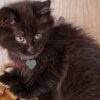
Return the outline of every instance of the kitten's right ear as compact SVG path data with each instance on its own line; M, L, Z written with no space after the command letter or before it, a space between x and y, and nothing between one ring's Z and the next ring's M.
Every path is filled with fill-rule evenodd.
M50 10L51 0L47 0L42 2L40 1L33 2L33 10L36 14L41 16L46 14L50 14Z
M0 10L0 27L9 27L9 26L14 24L18 21L19 17L18 13L13 9L11 8L5 7L1 9Z

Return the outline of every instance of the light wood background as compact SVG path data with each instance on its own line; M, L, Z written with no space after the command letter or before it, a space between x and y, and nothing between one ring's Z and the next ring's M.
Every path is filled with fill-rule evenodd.
M71 23L75 26L77 26L84 29L84 31L86 31L90 35L97 40L98 43L100 43L100 0L51 0L52 2L52 8L51 6L53 14L53 15L56 19L60 17L58 16L62 16L65 17L66 21L66 22ZM1 65L5 64L9 62L7 55L3 49L0 49L0 65ZM17 0L0 0L0 7L4 6L4 5L9 3L19 1ZM22 0L18 0L20 1Z

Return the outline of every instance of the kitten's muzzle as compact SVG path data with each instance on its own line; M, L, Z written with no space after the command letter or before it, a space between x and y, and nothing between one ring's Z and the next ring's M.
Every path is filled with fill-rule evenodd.
M45 47L42 47L36 51L35 52L33 48L31 52L33 54L30 55L20 54L20 59L23 60L28 60L33 59L40 55L44 48Z
M34 52L34 48L31 46L26 50L31 53Z
M43 50L44 48L45 47L41 47L36 50L34 50L33 46L32 48L28 48L27 51L21 52L16 52L18 53L12 52L12 55L22 60L30 60L35 58L39 56Z

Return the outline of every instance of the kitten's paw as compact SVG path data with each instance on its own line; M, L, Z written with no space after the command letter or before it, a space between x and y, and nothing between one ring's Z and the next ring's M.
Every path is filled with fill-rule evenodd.
M5 83L3 84L9 85L11 80L11 78L10 74L5 72L4 74L0 76L0 82Z
M23 77L18 69L13 69L15 70L11 69L7 69L4 73L4 74L0 76L0 82L4 83L4 84L8 85L12 93L19 97L27 99L29 99L29 93L28 92L30 91L27 91L31 89L27 88L27 87L25 83L27 82L25 80L27 79Z
M19 81L20 80L22 80L22 77L19 75L18 70L10 68L10 69L5 70L4 72L5 73L1 75L0 78L0 82L1 82L7 85L11 85Z

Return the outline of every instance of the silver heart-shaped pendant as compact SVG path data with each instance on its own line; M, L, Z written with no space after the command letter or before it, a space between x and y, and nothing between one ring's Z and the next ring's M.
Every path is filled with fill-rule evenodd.
M31 70L33 70L37 64L36 60L27 60L26 62L26 66Z

